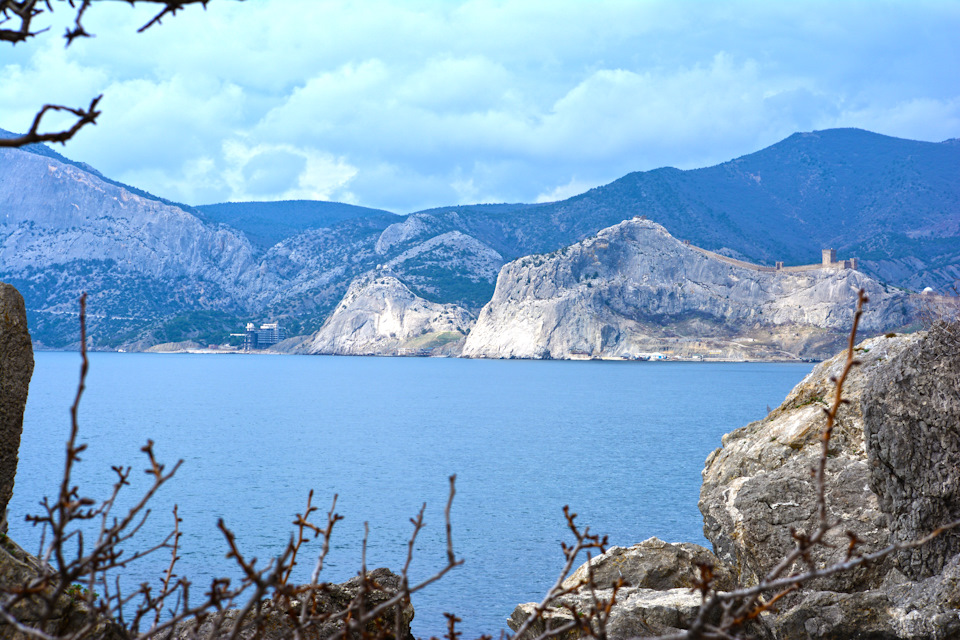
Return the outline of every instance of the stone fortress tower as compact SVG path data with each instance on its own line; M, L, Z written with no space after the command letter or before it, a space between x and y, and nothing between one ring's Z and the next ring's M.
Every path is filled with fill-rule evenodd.
M857 269L857 259L853 258L846 260L838 261L836 257L836 250L831 248L822 250L822 268L843 269Z

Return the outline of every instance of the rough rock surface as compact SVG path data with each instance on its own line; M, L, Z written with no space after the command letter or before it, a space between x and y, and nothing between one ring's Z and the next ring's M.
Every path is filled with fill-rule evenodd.
M960 487L957 476L960 427L957 410L959 393L957 324L914 335L872 338L857 345L856 356L863 363L852 371L843 392L850 403L842 407L828 456L827 500L831 518L841 523L828 539L836 548L816 550L814 560L821 565L843 560L848 529L863 541L860 552L883 548L892 542L918 539L940 525L959 517ZM720 558L731 564L742 584L752 584L792 547L790 529L810 531L815 524L814 487L809 475L820 450L818 435L825 420L822 409L831 399L834 377L840 373L846 354L841 354L815 368L767 418L724 436L723 448L712 453L706 463L700 503L707 534ZM800 593L786 599L781 613L764 616L764 622L778 639L809 638L881 638L946 640L960 637L960 557L955 536L948 535L918 549L808 584Z
M301 603L295 599L282 605L272 600L266 600L262 610L265 621L260 625L251 620L242 624L236 637L242 640L289 640L294 637L294 626L291 622L291 617L300 614ZM233 627L239 614L239 610L231 610L226 613L221 624L216 627L214 618L209 616L197 630L195 623L188 622L179 625L173 636L178 640L224 640L230 637ZM344 583L328 585L327 589L312 601L318 615L342 612L361 592L361 582L358 576ZM380 588L367 594L365 604L367 610L384 602L394 595L401 586L401 577L384 568L373 570L369 575ZM343 621L336 621L310 627L299 636L304 640L321 640L343 633ZM400 609L400 640L414 640L409 626L415 614L412 605L407 601ZM392 630L396 628L397 609L389 609L379 621L386 628ZM372 633L376 632L376 625L372 622L367 629Z
M889 527L894 541L901 542L921 537L942 525L960 519L960 367L960 325L939 323L914 348L899 355L879 371L865 390L862 400L871 486L879 497L881 509L890 516ZM939 537L923 547L900 552L897 557L898 568L911 579L926 578L939 573L947 559L960 552L960 532L953 530Z
M716 583L719 589L728 589L734 587L734 576L726 571L712 552L698 545L690 543L671 544L654 537L628 548L615 546L581 566L563 582L563 588L569 588L588 581L588 570L592 574L595 585L601 588L610 588L621 577L628 586L659 590L682 588L692 589L700 577L697 568L697 564L706 564L717 568Z
M23 415L34 365L33 353L23 299L15 288L5 283L0 283L0 532L6 530L6 508L12 496L17 468L19 447L23 422Z
M872 638L896 640L954 640L960 637L960 556L955 556L946 563L941 573L918 582L908 581L894 569L881 589L849 593L818 591L805 593L779 614L766 616L765 621L778 639L791 640L795 638Z
M678 632L687 627L696 616L701 603L701 597L685 588L663 590L624 588L617 593L617 604L613 609L607 625L608 638L628 638L654 636ZM534 623L518 640L527 640L534 638L548 630L556 629L572 621L573 617L568 609L559 607L550 610ZM588 611L592 605L592 597L585 592L559 597L558 604L564 607L571 607L580 613ZM518 605L508 620L508 624L515 632L535 610L535 602ZM562 640L570 640L582 637L580 631L572 630L556 636ZM596 594L598 599L609 600L612 595L612 589L597 589Z
M47 611L41 598L44 594L47 599L52 599L54 592L52 584L42 580L51 570L43 565L37 558L23 550L7 536L0 536L0 606L23 624L51 635L65 635L89 626L88 632L81 637L102 640L123 640L127 637L116 622L93 613L84 599L63 593L54 603L53 611ZM0 624L0 640L32 640L36 637L20 631L9 624ZM30 597L19 600L14 590L27 585L38 590L41 597Z
M830 379L840 374L847 355L841 354L820 364L790 392L785 401L765 418L723 436L723 447L715 451L706 459L699 505L704 518L704 532L720 558L734 567L742 584L753 584L795 545L789 529L812 531L816 519L815 492L810 473L822 450L819 435L825 422L824 409L834 400L834 386ZM842 558L847 540L844 531L854 531L868 549L877 549L889 543L885 515L881 512L877 497L870 488L863 436L863 419L859 399L866 383L894 357L918 341L919 336L876 337L858 344L856 355L863 364L853 369L844 388L844 396L852 402L841 406L829 453L827 494L831 517L842 518L846 525L828 538L835 549L818 549L814 557L823 563ZM881 563L818 582L818 588L836 590L863 589L878 587L890 563Z
M652 538L628 548L614 547L579 567L563 584L564 588L574 589L588 581L588 569L592 574L599 599L610 599L614 582L622 578L626 584L617 594L617 604L612 611L608 624L608 634L614 638L664 634L687 628L698 612L701 602L700 594L692 590L699 575L696 563L707 564L718 568L717 585L727 590L733 586L733 577L709 550L691 543L673 544ZM569 610L554 606L524 637L534 637L545 630L559 627L573 619ZM592 597L587 587L581 587L576 591L559 599L559 604L571 607L581 613L588 612L592 604ZM517 631L535 609L536 603L526 603L518 606L507 621L512 630ZM565 637L572 638L580 637L578 632L571 632Z
M654 222L636 218L604 229L594 236L552 254L531 256L511 262L501 269L493 299L483 309L465 345L463 355L477 357L566 358L579 354L595 357L632 357L651 352L666 352L679 357L714 359L791 359L799 357L826 357L836 352L850 325L857 290L866 288L872 307L862 327L865 332L885 331L908 324L914 315L911 297L886 287L857 270L818 269L802 272L769 272L730 264L683 244Z
M402 283L393 276L373 273L356 279L329 319L317 333L300 347L300 352L316 354L369 355L381 354L388 355L431 352L447 344L460 342L472 324L474 318L465 310L454 305L443 305L429 302L415 295Z

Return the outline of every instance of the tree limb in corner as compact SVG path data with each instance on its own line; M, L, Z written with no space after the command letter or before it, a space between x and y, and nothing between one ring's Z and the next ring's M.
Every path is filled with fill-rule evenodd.
M53 142L64 143L75 135L85 125L95 123L96 118L102 113L96 109L102 95L93 99L88 108L74 108L58 105L44 105L36 115L29 131L22 135L11 138L0 138L0 147L21 147L32 143ZM78 118L70 128L51 133L40 133L41 118L49 112L66 112Z
M38 111L28 132L19 136L0 139L0 147L21 147L32 143L57 142L63 144L70 139L85 125L94 124L100 113L96 108L103 95L93 98L88 108L75 108L58 105L45 105ZM0 0L0 42L8 42L14 45L45 32L50 28L32 30L32 21L43 13L53 13L54 3L49 0ZM123 0L131 5L140 4L154 4L160 9L148 22L138 29L139 33L160 22L167 15L171 16L188 5L199 4L205 8L209 0ZM64 37L68 47L76 38L92 36L81 24L86 11L93 5L93 0L67 0L70 10L75 12L73 27L67 28ZM47 113L55 111L64 112L75 116L76 120L71 127L54 132L44 133L40 131L41 120Z

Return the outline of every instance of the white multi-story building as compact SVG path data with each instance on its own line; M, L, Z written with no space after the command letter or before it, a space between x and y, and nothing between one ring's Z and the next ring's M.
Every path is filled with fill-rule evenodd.
M258 330L253 322L246 325L246 331L243 349L249 351L249 350L262 349L273 345L285 339L286 337L286 330L277 323L268 323L262 324Z

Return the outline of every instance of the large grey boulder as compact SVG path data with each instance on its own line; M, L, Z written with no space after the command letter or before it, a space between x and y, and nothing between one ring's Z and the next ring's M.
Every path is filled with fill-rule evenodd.
M28 331L24 301L19 292L10 284L0 283L0 521L4 532L6 528L5 517L7 506L12 496L18 460L18 453L22 431L23 417L34 361L30 335Z
M954 323L909 336L880 337L861 342L855 349L861 365L853 370L843 390L848 403L842 406L828 455L826 495L830 520L840 523L826 540L832 547L816 549L812 555L815 565L827 565L845 558L848 530L862 540L859 552L878 550L892 543L918 539L960 515L960 326ZM844 366L845 353L817 366L768 417L723 437L723 448L712 453L706 463L700 503L707 535L721 560L730 563L742 585L754 584L795 545L790 530L811 531L816 524L815 489L810 473L819 455L825 408L833 396L833 380ZM875 638L908 640L943 640L960 638L960 560L957 535L951 532L915 550L804 585L800 592L785 599L779 613L763 615L763 623L778 640L817 638Z
M829 546L815 548L810 556L812 566L827 566L846 559L849 530L861 541L856 552L869 552L921 537L960 516L960 324L956 323L907 336L876 337L859 343L854 353L861 364L850 373L828 453L826 495L829 520L838 524L825 539ZM845 365L845 352L817 366L768 417L723 436L723 447L710 454L705 464L700 502L706 536L714 545L719 590L754 585L796 545L792 532L812 532L817 525L816 490L810 471L818 464L826 409L834 394L834 381ZM960 636L960 538L953 531L920 548L806 583L778 603L778 609L764 612L744 637L792 640L864 638L874 640L957 640ZM652 540L625 550L616 547L590 564L601 597L609 597L610 582L620 576L637 583L618 594L607 631L611 639L670 633L687 626L699 608L699 595L688 589L696 551ZM538 632L573 620L563 605L585 613L593 602L583 587L560 600L535 627ZM514 630L534 608L530 603L515 610L511 624ZM803 572L811 566L802 561L786 572ZM586 577L586 567L581 567L573 578Z
M892 541L901 542L922 537L942 525L960 519L960 365L960 324L937 323L915 347L897 356L877 373L865 391L862 400L871 488L878 494L881 509L889 516ZM947 560L960 551L960 531L954 530L942 535L923 547L900 552L896 557L899 569L910 578L921 579L938 574Z
M813 371L790 392L785 401L765 418L727 434L722 439L723 447L710 454L704 467L699 506L704 518L704 534L712 543L719 558L733 567L742 585L753 585L796 545L790 530L812 532L816 524L816 491L810 474L821 453L820 434L825 423L824 411L835 395L832 379L840 374L847 356L843 353L816 366ZM830 447L827 471L827 501L830 518L844 522L826 538L831 547L815 549L813 559L820 564L843 560L848 540L844 532L853 531L863 542L862 551L876 550L889 544L886 519L876 495L869 486L869 471L863 433L863 416L859 400L867 383L893 359L919 341L920 335L872 338L858 344L856 354L862 364L852 370L844 388L844 397L852 401L841 407ZM816 582L815 588L836 591L852 591L879 587L891 563L881 562Z
M889 583L878 589L849 593L826 591L804 592L779 614L766 616L765 621L777 639L868 638L896 640L955 640L960 637L960 562L960 556L955 556L944 565L942 573L918 582L906 580L898 583L896 569L890 577Z
M627 548L615 546L581 566L564 581L563 588L575 588L579 582L585 584L591 574L596 587L609 588L620 578L627 586L659 590L682 588L693 589L700 577L697 566L701 564L710 566L715 569L715 585L722 590L734 587L734 578L711 551L692 543L667 543L655 537Z

